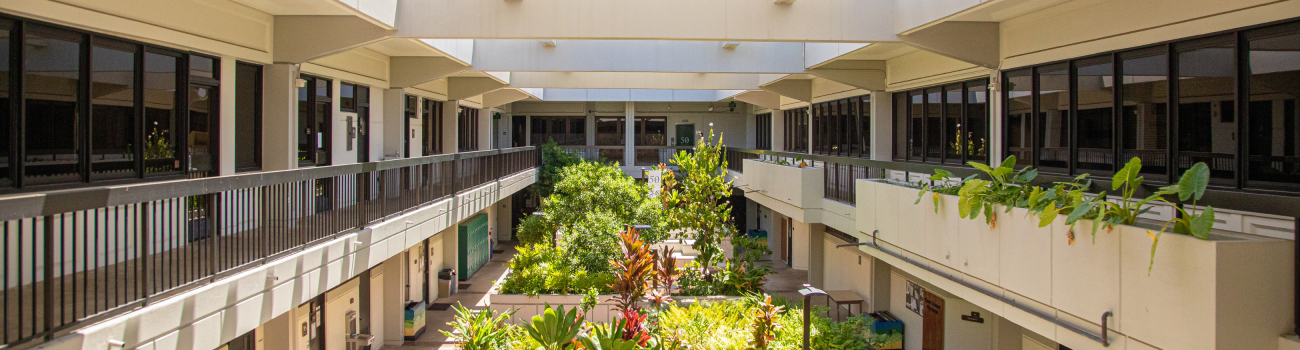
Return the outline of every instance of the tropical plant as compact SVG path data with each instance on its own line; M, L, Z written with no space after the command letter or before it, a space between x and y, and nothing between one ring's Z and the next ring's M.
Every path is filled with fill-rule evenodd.
M559 146L553 139L549 139L541 144L540 148L542 155L542 162L541 166L538 170L538 178L532 187L534 193L540 197L545 197L550 195L554 190L555 183L559 182L562 169L583 162L583 158L570 152Z
M625 312L638 310L640 301L645 295L649 280L654 277L655 257L646 246L645 242L640 239L638 231L635 227L631 227L621 233L620 247L623 255L622 259L610 261L616 281L608 286L617 294L611 300L616 302L616 310Z
M784 308L773 304L771 295L764 295L764 300L754 312L754 323L751 324L753 338L749 341L753 349L767 349L769 341L775 339L775 331L782 326L776 323L776 317L780 314L784 312Z
M566 311L562 305L552 308L548 303L544 305L545 310L542 315L533 316L530 323L526 323L523 328L533 340L542 345L544 350L560 350L574 348L574 342L582 328L583 320L580 311L575 308Z
M622 336L623 340L636 342L640 346L646 346L651 339L649 333L647 320L648 316L635 309L626 309L621 311L619 323L622 329Z
M992 168L987 165L973 161L968 164L987 174L990 180L972 178L964 182L958 193L959 198L958 205L959 217L975 219L982 213L991 227L996 227L996 214L994 206L999 205L1003 207L1008 211L1013 207L1026 207L1031 186L1027 186L1038 174L1037 170L1027 166L1018 171L1014 169L1016 162L1015 156L1010 156L996 168Z
M607 284L614 282L614 276L609 271L589 272L579 267L556 249L547 244L530 244L517 248L519 252L508 262L512 272L501 282L500 291L506 294L523 294L535 296L542 294L568 294L587 293L594 289L598 292L609 291Z
M659 346L668 349L680 349L664 346L672 341L684 345L689 344L692 349L727 350L740 350L752 348L749 343L753 338L753 326L757 309L762 302L757 295L749 295L737 300L715 302L701 301L680 305L672 305L662 310L657 316L656 325L653 336L658 340ZM790 311L775 315L773 320L772 337L767 342L768 349L797 349L801 347L802 321L797 308L784 303L778 298L773 298L772 303ZM814 329L814 335L819 330Z
M564 254L588 272L605 271L609 269L608 261L619 257L618 234L626 225L645 225L650 227L639 232L642 239L650 243L658 243L669 230L663 205L657 198L651 198L645 185L630 177L619 168L591 162L583 162L563 169L562 176L551 195L543 199L539 210L545 213L540 219L549 225L551 232L558 231L562 234L558 246Z
M668 216L671 227L679 229L695 241L691 246L699 253L696 258L704 268L712 267L718 257L722 256L721 240L735 235L735 228L729 221L732 208L730 204L721 200L730 196L731 181L727 180L727 162L721 134L716 137L710 129L709 137L704 137L702 133L692 152L678 152L672 161L682 173L681 186L676 186L678 181L671 172L664 176L665 187L672 190L662 192L668 211Z
M627 322L626 320L619 320L612 324L598 325L592 325L588 333L579 338L584 349L589 350L632 350L637 349L641 346L638 342L624 339L624 327Z
M514 314L515 310L506 311L499 315L493 310L489 308L481 310L471 310L458 303L453 308L456 314L454 321L446 324L453 326L453 331L440 330L440 332L456 343L458 349L469 350L492 350L501 348L505 346L509 337L510 328L506 323Z

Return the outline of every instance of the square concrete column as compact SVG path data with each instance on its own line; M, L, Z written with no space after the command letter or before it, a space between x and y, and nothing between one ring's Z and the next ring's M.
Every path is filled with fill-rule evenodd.
M584 112L586 123L586 140L585 145L590 146L596 146L596 123L598 119L595 115L594 110L595 102L586 102Z
M629 102L631 101L625 103L625 145L623 165L626 167L635 166L635 136L633 132L635 125L635 102Z
M871 93L870 122L870 134L871 159L880 160L892 160L893 126L892 94L882 91L874 91Z
M453 100L443 103L443 126L442 133L443 145L442 149L444 154L456 153L459 152L458 145L458 136L459 108L458 101Z
M391 106L384 109L382 115L372 115L371 119L382 119L382 126L381 137L383 141L382 155L382 159L395 159L401 157L404 138L403 129L405 125L403 118L406 118L405 113L405 96L404 89L399 88L397 89L383 89L381 99L385 106Z
M236 91L237 61L236 57L222 56L220 62L220 73L219 80L225 82L219 86L219 117L217 123L219 130L217 144L219 148L217 152L219 162L217 167L218 175L230 175L235 173L236 147L253 147L253 145L236 145L236 138Z
M263 170L267 171L293 169L297 167L298 118L297 81L299 74L299 66L291 64L271 64L264 67L263 96L263 132L262 136Z
M787 127L784 116L784 111L778 109L773 110L772 123L772 151L785 151L785 132Z
M478 144L477 150L488 150L495 149L493 142L494 132L492 114L495 112L489 108L481 108L479 112L477 123L478 123Z

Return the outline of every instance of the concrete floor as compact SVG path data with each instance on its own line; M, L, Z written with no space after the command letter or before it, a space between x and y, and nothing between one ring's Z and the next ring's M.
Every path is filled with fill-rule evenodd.
M493 283L504 276L510 259L516 252L512 242L503 242L496 247L506 253L494 255L470 280L461 283L470 283L469 287L450 297L437 299L433 303L449 303L453 305L459 302L474 309L481 309L487 306L486 295ZM439 330L451 331L452 327L447 324L454 320L454 310L440 311L429 310L426 316L427 329L417 341L407 342L402 346L386 346L382 349L409 350L454 350L455 346ZM792 269L781 262L768 262L773 268L775 273L768 276L768 281L763 285L769 294L792 300L799 300L800 296L797 291L807 280L807 271Z

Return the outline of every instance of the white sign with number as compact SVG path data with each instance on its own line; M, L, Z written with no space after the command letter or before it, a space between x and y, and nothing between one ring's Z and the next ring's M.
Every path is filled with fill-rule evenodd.
M658 196L660 194L662 181L662 171L656 171L649 171L646 173L647 181L650 187L649 196L654 197Z

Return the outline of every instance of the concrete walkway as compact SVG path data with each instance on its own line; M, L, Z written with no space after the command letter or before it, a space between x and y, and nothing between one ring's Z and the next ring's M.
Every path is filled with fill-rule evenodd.
M503 250L504 254L496 254L469 280L461 283L469 283L468 288L463 289L453 296L434 300L434 304L448 303L454 306L459 302L473 309L481 309L486 307L486 295L493 283L503 277L508 267L508 262L516 252L514 242L502 242L497 246L496 250ZM410 350L455 350L455 344L438 330L452 331L452 326L447 324L453 321L455 316L454 310L449 309L445 311L429 310L426 315L427 331L417 340L398 347L387 346L383 349ZM768 281L763 284L769 294L782 297L792 301L801 300L798 291L807 280L807 271L792 269L781 262L762 261L773 268L774 274L768 276Z

